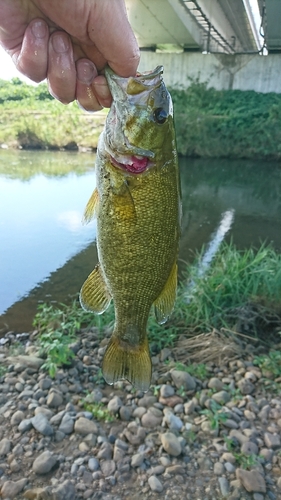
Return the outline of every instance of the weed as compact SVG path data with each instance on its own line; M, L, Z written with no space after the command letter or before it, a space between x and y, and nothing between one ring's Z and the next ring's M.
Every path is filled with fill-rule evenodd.
M177 393L180 397L184 397L186 394L186 389L185 391L184 386L180 386L177 391Z
M253 454L247 455L243 453L235 453L234 451L233 456L234 456L236 461L239 465L241 467L244 469L250 469L258 464L258 458L257 456Z
M177 370L184 371L188 373L192 376L201 380L205 380L208 376L208 372L204 363L196 364L194 363L190 365L185 365L179 362L175 362L175 369Z
M115 417L109 411L105 406L103 403L92 403L87 401L87 395L86 397L82 402L84 409L92 414L95 419L106 422L106 423L111 422L115 420Z
M17 356L25 353L25 348L23 344L19 341L16 341L10 345L9 350L9 356Z
M202 410L200 413L208 418L212 430L216 430L219 429L220 424L222 424L229 418L227 413L221 411L221 407L215 401L211 401L210 408L208 409Z
M270 372L274 377L278 377L281 376L281 351L273 350L271 351L270 351L268 355L264 355L256 356L253 361L253 364L259 366L261 369L263 373L268 372Z
M1 366L0 364L0 377L3 377L7 372L7 367L5 366Z

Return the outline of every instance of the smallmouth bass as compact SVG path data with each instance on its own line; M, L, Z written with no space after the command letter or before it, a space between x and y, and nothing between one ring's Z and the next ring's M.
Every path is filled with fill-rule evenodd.
M107 117L105 127L99 139L96 163L97 186L85 209L85 221L97 216L97 246L99 263L83 285L80 294L80 301L83 308L101 315L113 299L115 311L115 323L113 332L103 359L102 370L106 383L111 384L121 379L127 379L138 389L146 391L150 385L152 369L147 336L147 324L150 308L154 306L157 321L161 324L165 322L172 311L176 295L177 283L177 260L180 232L181 205L179 175L173 118L172 101L162 78L163 69L160 65L154 71L127 78L119 77L108 68L105 75L114 100Z

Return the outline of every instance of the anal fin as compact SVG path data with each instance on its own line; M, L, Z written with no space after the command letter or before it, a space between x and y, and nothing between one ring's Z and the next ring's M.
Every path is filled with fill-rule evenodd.
M85 281L81 289L79 298L81 306L87 311L93 312L97 314L102 314L106 310L109 305L111 301L111 296L108 290L101 270L98 263L95 268Z
M158 323L161 324L165 323L170 315L171 315L176 297L177 287L177 261L173 265L168 279L161 293L154 303L155 313L156 318Z
M148 391L151 381L151 377L152 369L147 338L142 344L135 347L113 335L110 341L104 356L102 366L103 375L106 382L111 385L119 380L126 379L138 389L144 391Z

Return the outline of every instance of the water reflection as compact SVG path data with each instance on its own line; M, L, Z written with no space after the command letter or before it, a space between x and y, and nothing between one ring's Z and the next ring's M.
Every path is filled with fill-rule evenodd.
M58 153L31 153L11 151L0 153L0 236L0 315L0 330L12 329L20 332L29 329L39 300L67 301L69 296L77 293L81 285L94 266L97 259L95 247L93 243L95 230L94 225L82 226L81 219L85 205L94 187L93 155ZM188 159L181 158L180 162L183 198L183 219L180 252L180 273L187 262L193 261L195 251L205 245L208 250L204 267L226 234L227 239L232 238L238 247L245 248L251 245L259 246L260 241L272 241L276 249L281 250L281 170L278 164L243 161Z

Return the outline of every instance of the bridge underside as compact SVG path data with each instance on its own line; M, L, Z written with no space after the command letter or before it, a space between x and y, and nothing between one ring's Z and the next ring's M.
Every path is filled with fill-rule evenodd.
M281 32L280 28L281 10L281 0L256 0L256 14L252 8L252 0L125 0L130 22L137 37L139 46L144 50L177 50L235 54L240 53L258 53L265 44L269 51L281 51ZM263 22L263 30L265 38L260 35L260 23Z

